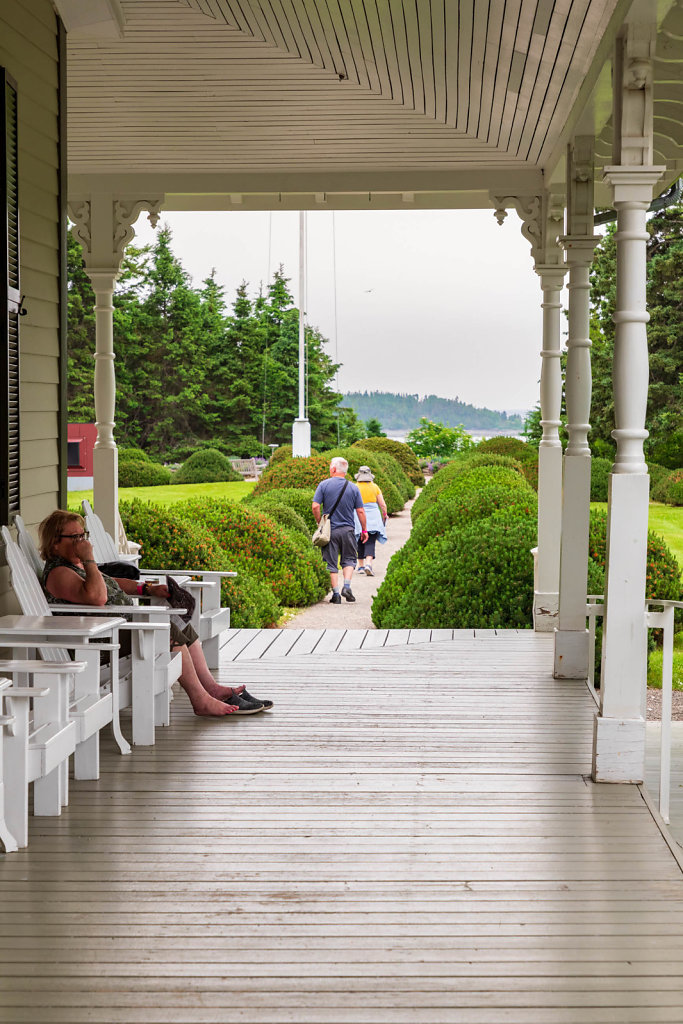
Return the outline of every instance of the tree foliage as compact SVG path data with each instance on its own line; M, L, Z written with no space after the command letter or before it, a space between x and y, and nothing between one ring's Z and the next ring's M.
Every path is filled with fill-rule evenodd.
M407 442L418 456L431 459L441 459L453 456L456 452L468 450L474 446L475 442L462 425L451 427L439 422L432 422L422 416L419 426L408 434Z
M281 266L264 294L250 300L246 281L239 285L231 311L214 271L196 289L172 249L172 235L167 226L159 230L154 246L127 248L114 300L114 339L117 383L116 432L119 444L138 447L158 455L212 445L237 456L261 454L261 445L290 441L292 420L298 415L298 315ZM70 234L68 250L69 284L69 374L68 415L72 422L94 421L93 392L95 337L94 296L76 239ZM326 340L315 327L306 326L307 411L315 441L326 447L337 443L340 432L354 440L365 432L352 411L337 413L340 396L332 386L338 368L327 353ZM338 431L338 417L344 429Z
M679 205L662 210L648 220L647 265L647 300L650 319L648 326L649 367L650 375L646 421L650 435L645 444L647 460L675 468L683 464L683 430L681 426L681 409L683 405L683 206ZM593 447L600 454L607 454L605 446L612 447L611 431L615 428L612 382L612 364L614 345L614 324L612 319L616 306L616 254L615 225L610 225L595 254L591 276L591 323L593 390L591 419Z

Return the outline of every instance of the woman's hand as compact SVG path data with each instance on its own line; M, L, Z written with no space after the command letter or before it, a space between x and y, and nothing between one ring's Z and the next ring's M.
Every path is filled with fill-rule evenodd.
M147 584L147 596L166 599L169 597L169 588L164 584Z
M88 539L86 538L78 541L74 541L72 550L75 557L83 563L87 561L91 562L95 562L94 554L92 545Z

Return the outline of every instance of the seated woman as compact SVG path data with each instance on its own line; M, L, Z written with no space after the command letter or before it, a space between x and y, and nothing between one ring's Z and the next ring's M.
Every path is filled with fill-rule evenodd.
M41 582L49 603L68 603L98 606L134 604L130 595L142 594L160 598L169 597L166 585L140 584L131 579L110 577L101 573L93 556L93 552L81 515L57 509L39 525L41 555L45 561ZM170 622L170 649L179 651L182 659L182 670L179 681L189 698L195 714L201 716L222 717L231 714L251 714L272 706L272 702L255 700L241 685L235 688L223 686L215 681L208 667L196 633L191 624L181 628Z

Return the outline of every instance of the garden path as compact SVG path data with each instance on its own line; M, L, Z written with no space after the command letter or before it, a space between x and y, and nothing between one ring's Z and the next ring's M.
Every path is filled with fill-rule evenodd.
M356 601L352 603L343 601L341 605L330 606L331 591L322 601L303 610L283 624L283 628L294 629L327 629L332 628L355 629L375 629L371 616L372 600L384 579L389 561L393 554L405 544L411 532L411 519L410 512L413 502L409 501L401 512L389 519L387 525L387 542L383 545L377 545L377 555L373 566L375 577L368 577L358 572L354 573L352 588Z

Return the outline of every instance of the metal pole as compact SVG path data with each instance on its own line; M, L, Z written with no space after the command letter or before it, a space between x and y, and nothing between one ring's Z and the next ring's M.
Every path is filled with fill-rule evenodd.
M304 324L306 297L305 291L306 287L305 275L306 267L306 211L301 211L299 216L299 340L299 420L305 419L305 328Z

